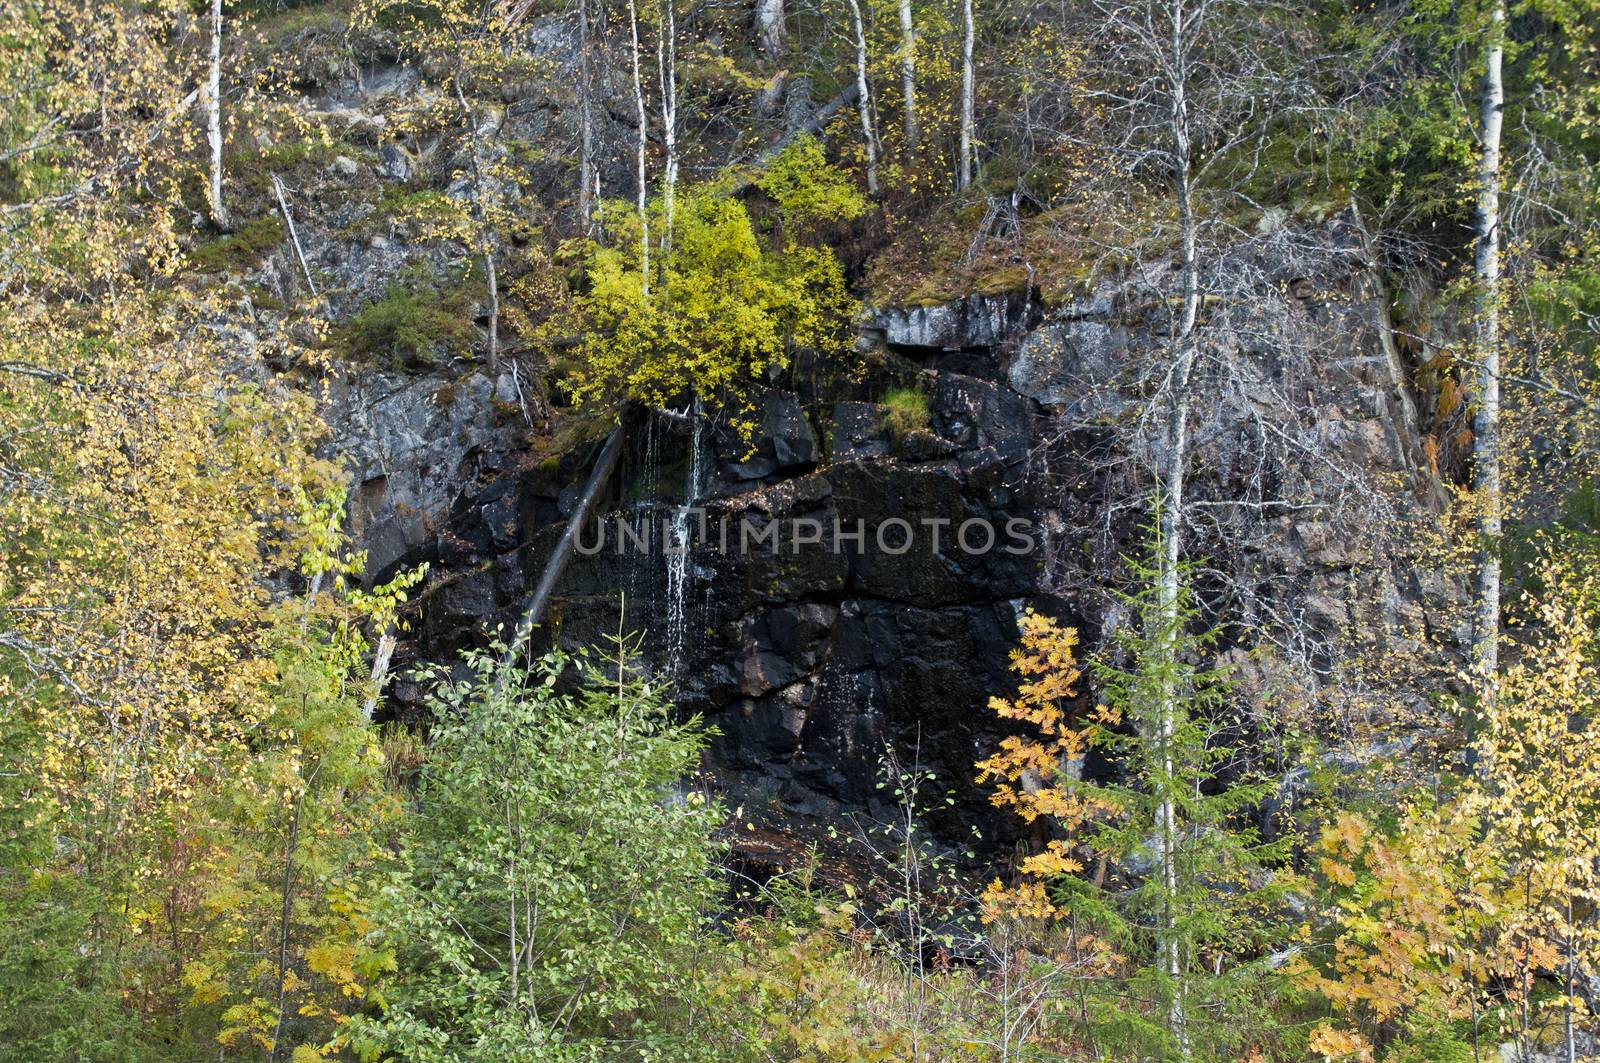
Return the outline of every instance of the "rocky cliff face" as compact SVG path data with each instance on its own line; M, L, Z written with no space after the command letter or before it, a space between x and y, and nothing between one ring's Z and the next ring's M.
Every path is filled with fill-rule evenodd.
M1004 836L972 781L972 766L1000 737L986 699L1013 688L1005 668L1022 610L1037 607L1080 627L1090 648L1125 617L1101 588L1117 579L1147 517L1148 483L1137 459L1141 381L1159 362L1165 309L1159 290L1125 278L1106 282L1068 306L1044 307L1024 293L877 312L862 327L863 371L852 376L805 364L754 394L750 440L715 415L640 413L628 422L628 450L538 637L580 644L623 628L645 632L648 659L719 732L706 768L735 803L782 821L826 821L878 805L879 760L887 744L918 760L958 796L942 825L952 837L972 823ZM1417 428L1349 222L1340 219L1260 235L1237 252L1249 265L1236 305L1212 310L1216 335L1198 423L1194 521L1199 583L1239 670L1243 725L1277 711L1275 680L1288 675L1310 690L1331 688L1352 652L1400 652L1429 637L1427 597L1446 594L1391 540L1378 538L1376 515L1430 512L1434 484L1418 467ZM446 391L420 380L353 385L339 426L346 451L358 458L355 524L380 569L423 559L436 566L409 652L438 660L513 618L551 553L599 443L529 444L492 410L493 383L475 373ZM896 426L883 398L892 387L926 395L926 422ZM392 695L405 716L417 692L402 681Z
M751 392L747 439L721 414L632 414L625 457L600 506L608 542L570 565L540 639L582 643L623 628L645 632L648 661L674 684L680 702L719 729L706 769L737 805L785 823L823 822L878 803L879 759L888 743L957 794L941 825L951 838L977 823L991 839L1016 826L993 820L971 767L1000 737L986 699L1013 688L1006 667L1020 611L1036 607L1079 627L1091 649L1127 617L1105 588L1122 579L1149 516L1150 397L1159 387L1175 277L1159 255L1079 282L1075 297L1044 305L1035 290L862 312L859 367L798 364ZM1437 509L1403 365L1352 217L1267 212L1209 251L1189 529L1196 584L1237 673L1241 728L1270 723L1308 696L1339 695L1356 655L1401 656L1460 637L1429 625L1453 591L1387 531ZM351 471L351 529L375 578L424 559L434 566L400 660L443 659L509 625L549 557L600 443L582 414L545 407L536 357L492 380L466 352L446 350L407 365L338 360L326 395L331 449ZM389 116L427 103L427 89L379 37L323 54L330 30L299 42L304 109L344 138L338 155L290 176L300 235L337 329L410 275L441 291L468 257L462 246L418 234L402 207L419 194L462 198L463 138L402 136ZM498 141L549 147L502 197L553 218L568 200L560 152L575 142L573 103L560 78L505 87ZM294 252L282 242L238 274L256 302L250 340L297 327L280 309L301 284ZM620 102L603 123L605 188L626 191L630 177ZM554 25L530 30L530 46L566 70L572 45ZM413 718L419 694L403 677L391 687L391 711ZM686 555L662 551L662 528L696 533ZM890 413L890 391L920 394L927 408ZM1025 521L1030 550L1010 552L1009 521ZM651 542L617 550L622 522Z

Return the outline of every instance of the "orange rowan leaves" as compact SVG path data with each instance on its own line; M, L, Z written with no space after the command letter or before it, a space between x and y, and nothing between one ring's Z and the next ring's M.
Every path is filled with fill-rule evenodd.
M1070 839L1091 817L1116 810L1107 800L1077 787L1075 774L1102 726L1114 723L1117 716L1104 705L1094 707L1086 724L1076 725L1067 714L1082 674L1073 655L1079 639L1076 631L1030 609L1019 619L1020 645L1010 653L1011 669L1021 678L1015 699L990 698L989 707L998 717L1028 723L1038 730L1038 737L1006 736L995 754L978 762L978 783L995 782L989 801L997 807L1014 809L1027 823L1045 819ZM1082 861L1072 855L1070 840L1052 839L1044 851L1028 857L1019 868L1024 880L1010 889L995 881L984 894L984 917L987 922L1003 917L1044 918L1058 914L1043 885L1051 878L1083 871Z

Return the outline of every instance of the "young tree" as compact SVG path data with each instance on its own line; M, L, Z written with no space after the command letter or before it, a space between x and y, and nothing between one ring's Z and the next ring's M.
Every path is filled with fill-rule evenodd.
M675 0L661 0L662 14L657 43L658 73L662 97L662 119L664 131L665 161L663 180L663 208L664 222L663 249L669 253L672 244L676 189L679 167L677 140L678 127L677 38Z
M1474 345L1478 366L1477 410L1474 419L1473 488L1480 510L1477 602L1474 620L1473 655L1486 692L1492 687L1497 669L1500 614L1500 559L1503 522L1501 480L1500 418L1501 364L1500 350L1501 142L1504 102L1503 68L1506 9L1503 0L1492 0L1485 32L1485 69L1481 100L1475 264L1477 291Z
M973 173L975 88L974 81L973 56L975 39L975 26L972 0L961 0L962 28L960 117L960 136L958 152L958 166L957 189L964 192L971 185Z
M1284 935L1273 910L1278 891L1267 868L1280 855L1246 824L1246 813L1270 791L1270 785L1245 775L1222 737L1228 730L1225 677L1195 663L1211 651L1213 635L1190 633L1198 617L1184 583L1173 608L1160 584L1162 547L1158 532L1147 561L1133 566L1142 590L1123 599L1133 623L1115 634L1113 652L1092 667L1101 695L1092 713L1075 724L1064 713L1081 676L1071 656L1076 634L1032 613L1024 616L1022 648L1013 656L1013 667L1023 679L1016 702L995 698L990 706L998 715L1034 724L1039 738L1007 737L1000 753L980 763L980 780L1001 780L992 801L1050 826L1056 836L1022 863L1017 886L994 884L986 896L986 919L1045 918L1068 922L1086 1001L1080 1011L1083 1034L1104 1048L1115 1042L1143 1057L1219 1059L1267 1035L1266 1012L1274 982L1264 955ZM1099 784L1083 778L1084 757L1098 747L1118 774L1117 782ZM1090 858L1101 862L1092 878L1085 873ZM1125 1003L1153 1000L1153 1009Z
M689 1046L669 1024L669 1003L691 983L715 891L713 830L721 813L694 793L677 798L698 762L706 738L698 720L674 723L661 686L638 674L633 641L620 639L599 657L548 655L502 684L492 655L468 657L471 678L457 682L436 674L431 706L437 723L418 785L418 809L393 878L383 889L384 936L399 957L399 974L385 992L385 1010L353 1024L353 1045L428 1060L592 1058L604 1045L626 1042L642 1057L689 1058ZM576 676L582 690L564 694L557 685Z
M631 49L631 62L637 126L636 143L636 186L637 222L639 230L639 273L642 295L648 300L651 286L650 251L650 229L647 209L648 199L648 188L646 167L648 139L648 121L640 62L639 23L636 0L629 0L628 6Z
M223 204L222 191L222 168L223 140L221 106L221 66L223 23L222 0L212 0L210 7L211 21L209 47L209 59L204 100L207 128L207 138L210 151L208 191L209 207L213 225L222 230L231 228L228 214Z
M1229 718L1227 675L1198 663L1215 653L1215 631L1193 632L1201 619L1182 569L1175 593L1166 579L1170 556L1157 530L1147 559L1131 566L1141 590L1122 599L1132 623L1114 635L1115 656L1097 662L1093 672L1105 706L1133 729L1109 742L1113 755L1120 752L1122 780L1103 789L1101 798L1118 808L1118 816L1098 821L1089 844L1124 865L1148 860L1148 871L1137 885L1107 899L1111 934L1131 942L1147 961L1133 976L1133 983L1148 985L1162 1005L1164 1024L1157 1051L1174 1059L1217 1058L1266 1033L1266 1007L1272 999L1275 975L1265 961L1267 952L1286 937L1270 866L1282 856L1281 847L1263 843L1249 820L1250 811L1274 791L1272 782L1254 776L1226 736L1237 734L1239 721Z
M581 235L586 238L590 235L594 208L599 196L598 186L599 178L598 168L595 162L595 138L593 58L591 52L591 19L587 0L577 0L579 80L578 89L580 131L580 152L578 182L578 200Z
M1579 1033L1592 1024L1581 986L1600 969L1600 934L1591 905L1600 888L1600 684L1594 666L1600 655L1600 590L1588 572L1588 550L1575 556L1544 542L1528 613L1514 612L1524 636L1505 640L1509 659L1501 668L1493 700L1478 707L1477 770L1445 775L1404 803L1397 821L1384 827L1378 817L1342 812L1322 831L1320 863L1336 912L1331 959L1300 971L1301 984L1320 993L1364 1044L1446 1035L1450 1023L1469 1024L1456 1040L1513 1042L1519 1059L1533 1059L1554 1012L1568 1060L1579 1058ZM1558 987L1555 993L1540 993L1541 981Z
M916 151L919 136L916 84L916 47L917 37L913 16L911 0L898 0L898 11L901 34L900 49L903 119L907 151Z

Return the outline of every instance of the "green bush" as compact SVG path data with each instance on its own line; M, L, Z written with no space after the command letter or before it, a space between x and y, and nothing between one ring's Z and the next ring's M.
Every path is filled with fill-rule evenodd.
M469 295L461 284L442 286L429 279L416 276L391 282L382 298L358 311L342 332L351 353L360 356L388 356L396 368L429 367L451 350L471 347L478 337L471 323L472 307Z
M679 1002L712 949L707 917L718 892L713 834L721 817L714 804L671 796L698 765L707 735L697 720L675 723L662 686L639 677L633 644L621 641L611 653L573 658L552 654L501 681L493 656L469 657L475 679L460 682L438 673L429 707L436 722L417 788L417 808L377 920L397 956L399 976L384 992L383 1014L358 1021L355 1036L362 1053L434 1061L701 1058L681 1029ZM632 1047L625 1056L607 1052L620 1043ZM580 689L565 694L565 679Z

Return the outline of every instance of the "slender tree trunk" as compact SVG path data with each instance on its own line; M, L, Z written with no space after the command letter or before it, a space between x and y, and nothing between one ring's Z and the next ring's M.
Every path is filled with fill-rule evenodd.
M858 110L865 143L868 192L877 196L879 189L877 163L879 153L877 138L873 122L869 84L867 79L868 57L864 20L858 0L849 0L855 32Z
M786 18L784 0L756 0L754 15L755 35L762 53L770 63L781 59L786 47Z
M1501 136L1504 98L1502 72L1506 10L1503 0L1497 0L1491 11L1481 112L1481 143L1475 265L1478 294L1475 346L1479 365L1477 410L1474 419L1474 493L1479 507L1479 569L1472 655L1486 692L1491 690L1498 663L1498 628L1500 612L1500 544L1502 521L1500 426L1500 238Z
M489 244L483 255L485 265L488 305L488 325L486 349L487 364L491 375L498 373L499 344L498 335L498 325L500 310L495 252L492 240L492 236L488 236Z
M1176 895L1178 882L1176 843L1178 838L1172 751L1178 720L1178 692L1171 677L1179 631L1180 565L1183 547L1185 474L1188 446L1187 421L1191 404L1190 381L1196 356L1196 333L1200 304L1197 219L1193 200L1192 155L1187 119L1186 49L1182 37L1187 17L1181 0L1176 0L1173 17L1170 130L1174 188L1180 224L1182 307L1173 335L1173 367L1159 473L1161 484L1159 531L1162 537L1158 600L1168 675L1158 697L1156 729L1165 792L1157 805L1157 827L1161 842L1161 872L1169 904L1161 916L1159 951L1162 965L1173 986L1166 1020L1183 1059L1189 1056L1183 962L1171 899Z
M958 189L965 191L971 184L973 173L972 160L974 149L974 84L973 57L975 30L972 0L962 0L963 39L962 48L962 81L960 111L960 127Z
M275 192L291 241L311 293L314 298L318 295L314 280L303 250L281 180L277 175L273 173L272 180ZM320 588L320 572L313 580L311 595L313 599Z
M590 52L590 26L587 0L578 0L579 60L579 86L580 156L578 205L582 230L585 235L589 234L594 206L591 175L598 175L594 159L594 122L592 108L592 62Z
M500 674L496 684L497 693L504 689L511 665L531 634L533 627L542 621L551 595L576 545L581 526L590 514L621 453L624 433L620 423L612 432L604 445L571 517L543 572L539 583L528 600L511 643L506 649L500 661Z
M370 675L369 689L363 701L363 712L368 723L372 720L388 671L397 640L392 630L386 630L380 635Z
M280 928L277 964L278 998L273 1043L267 1054L267 1062L271 1063L278 1058L278 1050L282 1040L286 1003L286 977L293 908L293 863L297 847L301 812L304 796L303 791L294 798L285 844L283 873L281 883L280 908Z
M898 7L901 32L901 73L904 115L904 128L908 151L915 150L919 137L919 130L916 97L916 79L915 72L916 62L915 47L916 39L911 0L899 0Z
M674 0L663 0L663 31L658 40L658 69L662 90L664 137L666 152L663 193L664 229L663 250L670 251L672 242L675 206L675 191L679 163L677 150L676 43Z
M205 97L208 142L210 151L209 182L209 205L212 223L218 228L225 230L232 226L222 200L222 172L223 138L221 121L221 48L223 25L221 0L211 0L211 36L209 50L209 64Z
M648 296L650 284L649 252L650 248L649 227L647 212L646 160L647 156L647 117L640 63L639 29L636 0L629 0L628 6L630 22L632 70L637 120L636 158L637 204L640 227L640 265L644 295Z
M1564 977L1563 1032L1567 1063L1576 1063L1577 1059L1576 1049L1573 1000L1575 991L1576 957L1576 934L1572 898L1570 893L1566 900L1566 935L1566 959Z

